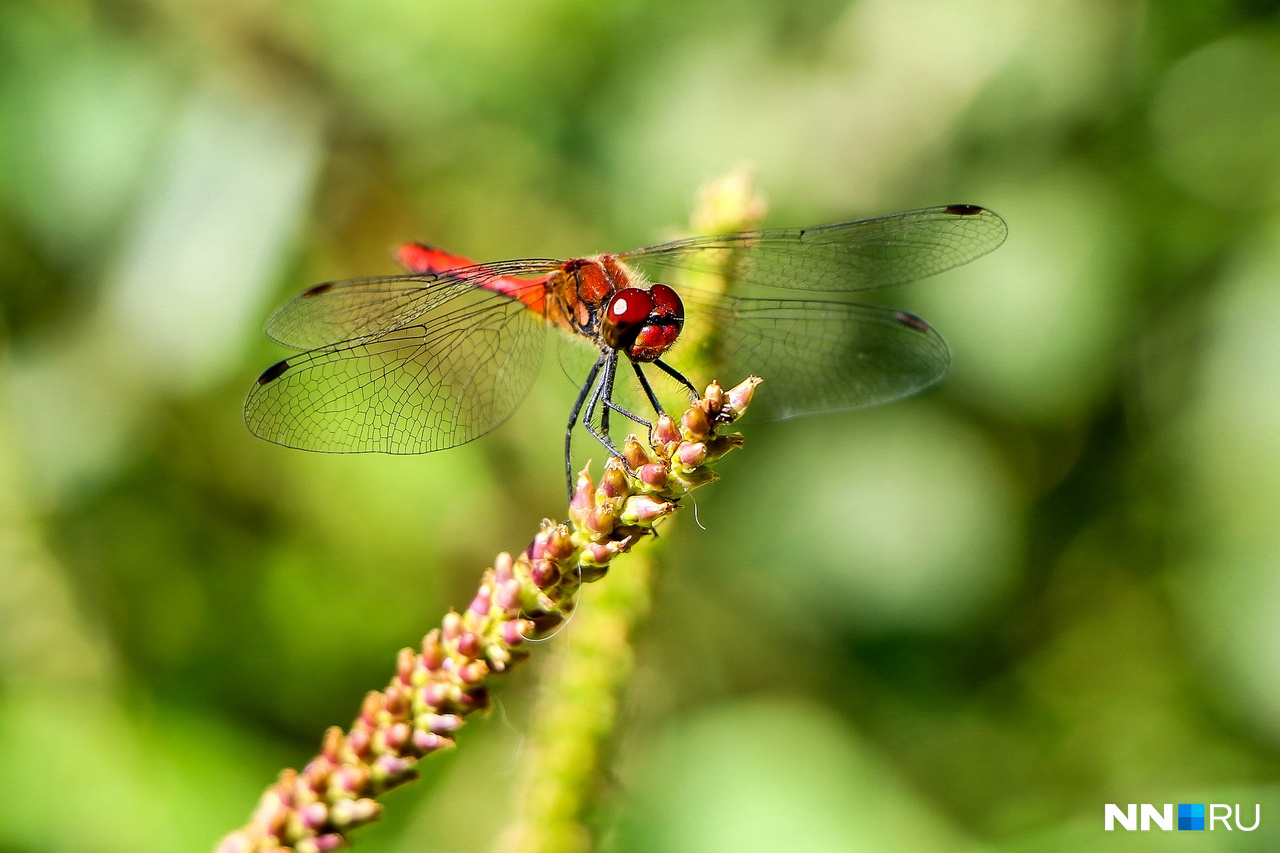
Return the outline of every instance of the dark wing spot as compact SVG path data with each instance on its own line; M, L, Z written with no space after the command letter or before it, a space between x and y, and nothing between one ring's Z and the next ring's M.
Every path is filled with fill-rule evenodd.
M946 206L945 211L948 214L962 216L967 216L976 215L983 212L983 208L979 206L970 204L958 204Z
M896 311L893 318L900 323L915 329L921 332L929 332L931 328L929 324L919 317L904 311Z
M311 297L320 295L332 289L334 285L333 281L316 285L308 289L300 295L304 298Z
M266 369L259 377L257 381L259 385L264 385L278 378L288 370L289 365L287 360L282 360Z

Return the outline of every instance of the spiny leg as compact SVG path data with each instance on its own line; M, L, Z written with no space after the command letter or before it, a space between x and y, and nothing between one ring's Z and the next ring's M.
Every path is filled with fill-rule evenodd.
M600 401L604 407L602 414L602 428L606 436L610 436L608 421L609 410L614 411L651 431L654 426L651 422L613 402L612 396L616 380L616 370L617 356L612 361L613 370L609 373L605 382L605 389ZM646 384L643 375L640 380L646 385L646 389L659 414L663 413ZM628 359L634 368L638 371L635 364Z
M618 357L617 352L613 350L606 362L602 379L602 394L600 398L605 407L601 410L601 430L606 439L610 439L608 446L613 449L609 425L610 405L616 378L616 368Z
M653 363L661 370L669 375L686 388L691 393L691 398L695 401L699 399L701 395L696 387L683 374L660 359L656 359Z
M571 455L571 447L573 430L588 396L592 391L606 356L603 352L591 369L581 388L572 410L565 435L565 448L564 453L566 477L570 499L572 499L574 484Z
M631 364L640 384L653 408L658 416L663 416L665 412L658 399L650 383L644 373L639 363L632 361Z
M602 403L606 409L616 412L639 425L651 430L653 423L607 399L602 399Z
M614 403L610 396L612 392L612 383L610 383L609 395L602 398L602 402L606 409L606 416L608 409L616 412L652 432L653 423L637 414ZM637 363L628 359L639 380L641 385L644 390L649 401L659 416L665 413L652 389ZM604 424L606 434L608 434L607 417Z
M610 410L607 398L612 391L613 381L616 369L617 351L607 351L602 357L603 371L587 404L583 419L584 428L613 455L619 458L624 458L609 436L608 427L608 414ZM601 413L601 429L597 430L592 422L597 408L603 395L606 403Z

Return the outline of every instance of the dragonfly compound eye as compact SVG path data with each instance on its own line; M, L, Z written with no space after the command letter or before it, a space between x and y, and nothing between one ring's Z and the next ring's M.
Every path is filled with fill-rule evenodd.
M637 288L624 288L616 293L607 304L601 330L605 343L616 349L627 349L635 338L654 309L654 303L648 292Z
M626 348L628 354L634 361L651 362L661 357L675 342L683 328L684 314L683 303L676 291L664 284L655 284L648 293L652 308L635 337Z
M683 303L676 291L664 284L655 284L649 292L654 305L653 315L655 319L661 318L666 319L674 319L682 325L684 317L684 308Z
M654 301L646 291L635 288L625 288L614 295L610 301L607 310L608 320L619 325L633 325L641 323L648 318L654 307Z
M660 320L645 324L627 349L627 353L632 360L642 362L652 362L661 357L675 342L681 330L681 322L672 320Z

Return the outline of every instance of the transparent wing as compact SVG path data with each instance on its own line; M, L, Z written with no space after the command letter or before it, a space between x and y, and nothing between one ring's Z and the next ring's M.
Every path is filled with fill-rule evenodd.
M452 447L477 438L505 421L524 399L538 371L545 346L546 320L517 300L466 284L453 288L430 303L410 325L302 353L268 368L251 391L245 405L245 418L250 430L261 438L290 447L331 452L423 453Z
M873 405L909 395L941 380L949 369L949 352L941 336L923 320L907 312L863 304L817 301L714 297L704 294L688 294L687 300L695 305L700 318L715 330L699 345L707 351L692 354L688 360L713 365L724 373L711 377L733 382L753 373L765 379L749 411L753 418L773 419ZM683 353L677 348L669 362L679 369Z
M924 278L969 262L997 248L1007 236L1007 227L998 215L975 205L947 205L852 222L811 228L757 231L689 238L629 252L619 256L644 268L675 269L722 274L737 282L768 287L810 291L851 292L900 284Z
M373 338L413 323L467 289L490 287L496 280L519 276L544 276L558 267L558 261L534 259L481 264L440 274L400 275L328 282L309 288L278 309L267 322L266 333L275 341L291 348L307 350L333 345L339 342ZM513 292L521 288L539 290L544 287L542 279L524 282L513 279L504 283Z

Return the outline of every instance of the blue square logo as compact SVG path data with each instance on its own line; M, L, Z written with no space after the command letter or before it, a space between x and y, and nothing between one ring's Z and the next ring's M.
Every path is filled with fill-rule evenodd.
M1179 804L1177 808L1179 830L1205 830L1205 806L1201 804Z

